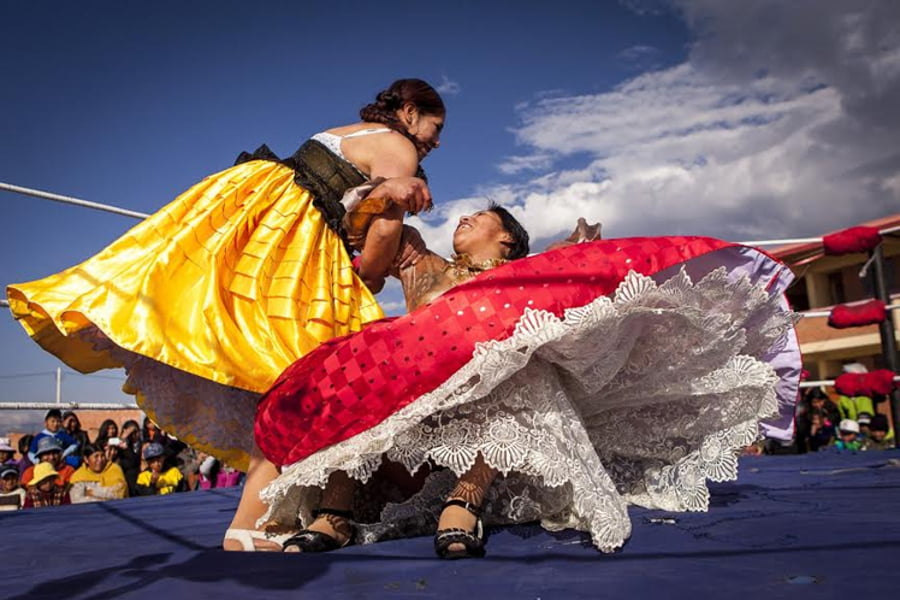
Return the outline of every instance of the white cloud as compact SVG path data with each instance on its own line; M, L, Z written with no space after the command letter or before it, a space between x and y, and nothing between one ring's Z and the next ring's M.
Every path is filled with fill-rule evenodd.
M435 87L437 92L443 95L455 95L461 93L461 86L458 82L450 80L446 75L442 75L442 82Z
M507 157L504 162L498 165L498 169L505 174L516 174L525 171L545 169L550 167L553 162L552 154L534 154L532 155Z
M635 61L644 59L647 57L656 55L660 52L657 48L647 45L636 45L625 49L619 53L619 57L629 61Z
M504 203L516 207L534 239L556 236L569 229L578 215L604 222L604 233L614 236L675 233L695 233L737 239L810 235L900 210L900 158L895 142L900 136L900 2L865 3L865 10L844 2L795 3L743 2L738 4L699 0L678 4L699 37L686 62L667 69L644 73L603 94L541 96L517 108L522 121L514 132L524 151L501 162L498 169L505 174L531 174L530 179L482 192L503 197ZM583 163L576 168L552 168L563 157Z

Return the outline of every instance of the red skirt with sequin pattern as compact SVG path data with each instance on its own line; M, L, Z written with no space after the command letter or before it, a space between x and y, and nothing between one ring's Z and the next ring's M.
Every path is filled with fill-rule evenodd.
M583 306L602 296L611 295L631 270L649 276L735 244L705 237L661 237L606 240L575 245L507 263L456 287L429 304L405 316L375 322L359 333L329 341L287 368L259 403L255 425L256 442L266 457L277 465L292 464L375 426L440 385L472 359L477 343L508 338L527 309L546 310L560 318L567 309Z

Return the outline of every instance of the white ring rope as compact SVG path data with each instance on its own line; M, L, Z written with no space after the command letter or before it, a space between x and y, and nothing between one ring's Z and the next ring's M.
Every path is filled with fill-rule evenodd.
M140 407L135 404L109 403L90 403L68 402L55 403L51 402L0 402L0 410L46 410L55 408L73 410L140 410Z
M120 208L113 206L88 201L73 197L60 195L0 182L0 190L3 190L39 198L100 210L134 218L142 219L151 215L143 213Z
M807 311L805 312L798 312L797 314L802 317L827 317L831 315L831 311ZM900 309L900 304L893 304L885 306L885 310L893 310ZM854 304L843 305L851 308Z

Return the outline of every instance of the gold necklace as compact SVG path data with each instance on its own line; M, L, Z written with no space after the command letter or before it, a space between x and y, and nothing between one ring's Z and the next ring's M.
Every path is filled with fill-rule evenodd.
M453 255L451 263L455 275L460 276L473 276L478 273L491 269L504 264L509 261L501 258L491 258L477 263L473 261L469 255L465 254L458 255Z

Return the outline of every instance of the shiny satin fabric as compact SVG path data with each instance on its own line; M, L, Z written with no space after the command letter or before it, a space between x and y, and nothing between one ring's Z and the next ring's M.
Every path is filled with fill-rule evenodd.
M326 225L309 192L294 183L294 170L275 162L254 160L207 177L89 260L45 279L8 286L7 293L13 314L35 341L79 372L125 366L111 349L89 339L94 326L118 347L219 384L264 393L287 366L328 339L358 331L367 323L384 316L373 296L355 274L341 238ZM153 415L153 399L133 390L146 405L144 410ZM177 434L180 424L159 423Z

